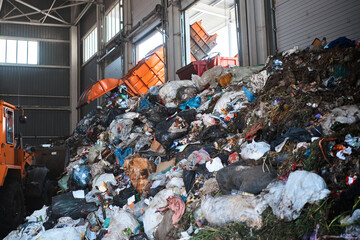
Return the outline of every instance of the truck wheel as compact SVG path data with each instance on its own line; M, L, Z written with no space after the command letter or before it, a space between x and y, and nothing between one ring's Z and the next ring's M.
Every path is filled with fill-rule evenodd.
M0 214L0 235L6 234L20 225L23 221L25 213L24 196L20 183L16 181L12 181L5 184L3 188L1 189L0 198L1 209Z

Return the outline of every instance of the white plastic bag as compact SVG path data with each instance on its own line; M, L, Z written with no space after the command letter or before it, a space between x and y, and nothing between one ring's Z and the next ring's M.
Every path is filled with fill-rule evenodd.
M255 142L253 139L253 142L249 144L244 144L246 145L241 148L241 152L240 154L242 158L246 160L247 159L259 160L264 154L270 150L270 145L264 142Z
M99 176L94 179L92 185L93 189L95 189L97 187L104 187L104 183L110 183L112 185L116 185L117 183L117 182L113 174L111 173L106 173Z
M338 122L346 124L350 124L354 123L358 120L360 119L360 110L358 106L354 105L348 105L333 109L326 119L322 124L322 128L325 135L328 135L334 132L330 129L332 125L336 122Z
M223 168L223 165L220 158L218 157L215 158L207 162L206 163L206 168L207 168L209 172L213 172L218 171Z
M299 217L302 209L306 203L311 203L322 199L326 197L330 192L327 188L326 184L322 177L316 174L306 171L301 170L290 173L287 183L280 181L275 182L269 184L267 188L269 193L264 196L265 199L273 211L274 215L276 215L278 219L283 219L287 221L292 221Z
M134 233L136 233L136 231L139 227L139 223L138 222L132 214L118 207L114 207L111 217L110 224L108 228L108 234L107 234L102 238L108 240L129 239L129 237L123 233L123 230L128 229L129 229Z
M146 234L149 239L154 239L153 235L164 216L160 213L156 210L161 207L165 207L167 203L166 199L170 196L174 196L174 192L170 189L165 189L156 194L149 207L145 212L143 220L144 226L144 230Z
M70 240L68 239L77 240L81 240L83 235L85 235L86 228L86 224L82 226L74 227L55 228L42 232L41 232L33 239L40 240L47 240L51 239L62 240Z
M253 74L250 78L250 84L253 92L255 93L260 90L264 87L270 75L266 70L264 70L257 74Z
M40 222L38 221L46 222L48 218L47 213L46 214L47 210L48 207L44 205L41 209L37 210L34 211L30 216L26 217L26 221L31 222Z
M236 92L225 92L219 99L214 107L213 112L219 113L220 114L222 113L222 109L226 109L228 105L231 105L235 103L240 99L243 98L243 99L247 99L246 95L245 95L244 91L240 91Z
M201 91L205 89L209 84L211 88L217 85L217 78L218 78L223 75L224 71L224 68L221 66L216 66L212 68L203 73L204 74L200 77L199 77L196 75L192 75L192 79L199 91Z
M204 114L202 118L203 124L207 127L212 126L216 124L216 120L209 114Z
M245 222L249 227L258 228L262 227L262 221L261 216L262 212L266 209L266 202L260 197L249 196L235 195L222 195L224 196L214 197L208 196L202 199L201 206L201 210L205 218L210 224L220 226L227 223L232 222Z
M184 184L183 178L173 177L175 178L173 178L166 184L166 188L175 188L173 187L181 188L185 185Z
M110 125L109 128L111 133L110 138L110 142L113 143L114 138L118 138L124 141L125 140L128 138L131 132L133 124L133 121L129 119L121 119L117 120L113 120Z
M195 82L188 80L181 80L177 81L171 81L164 84L159 91L159 95L162 100L163 100L165 104L167 104L171 102L176 98L177 90L181 87L191 85L195 84L193 83Z

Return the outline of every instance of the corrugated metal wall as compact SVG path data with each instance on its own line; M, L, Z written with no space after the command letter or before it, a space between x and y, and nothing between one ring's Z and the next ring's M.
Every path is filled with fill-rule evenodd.
M39 41L39 64L45 67L8 65L0 65L0 98L14 105L24 107L25 114L29 118L26 124L17 126L23 135L25 144L36 145L34 144L46 143L51 139L70 135L69 86L69 29L60 27L50 27L0 23L0 35L7 37L22 37Z
M80 75L80 93L84 92L88 87L98 80L97 77L97 63L96 58L94 58L84 66L81 68ZM95 109L97 105L95 100L89 104L85 105L80 108L80 117L84 116L92 110Z
M154 10L156 5L159 4L161 4L161 0L149 0L145 1L141 0L133 0L131 1L132 7L132 25L134 26L139 22L152 11Z
M97 58L95 57L85 64L83 63L83 59L81 59L80 82L80 94L85 90L91 85L97 81ZM117 78L121 78L123 74L122 72L121 59L123 53L119 48L114 51L106 58L105 77L109 77L109 70L111 76ZM82 39L96 23L96 6L92 6L80 21L80 38ZM81 107L80 110L80 117L82 118L97 107L97 101L95 100L90 103ZM104 0L105 8L105 12L113 6L119 0ZM82 57L83 47L83 43L81 40L80 47L80 54ZM116 61L116 63L112 64L113 61Z
M296 0L277 0L275 5L276 9L275 14L276 18L277 38L277 42L279 51L287 50L295 46L302 48L309 46L316 37L320 39L326 37L328 42L342 36L345 36L356 41L360 39L360 19L359 15L360 11L360 0L346 0L342 1L334 0L319 0L315 1L311 0L304 0L300 1Z

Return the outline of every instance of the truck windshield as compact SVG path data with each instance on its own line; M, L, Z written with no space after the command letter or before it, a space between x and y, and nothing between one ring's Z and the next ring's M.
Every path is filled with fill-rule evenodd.
M6 138L7 144L13 144L13 126L14 128L13 119L14 119L13 112L9 110L7 110L6 124Z

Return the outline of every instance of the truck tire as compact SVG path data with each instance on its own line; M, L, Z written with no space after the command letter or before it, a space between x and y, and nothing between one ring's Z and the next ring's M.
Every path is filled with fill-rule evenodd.
M12 230L17 228L23 221L25 214L24 195L20 183L16 181L9 181L3 186L0 192L0 237L6 236L8 232Z

